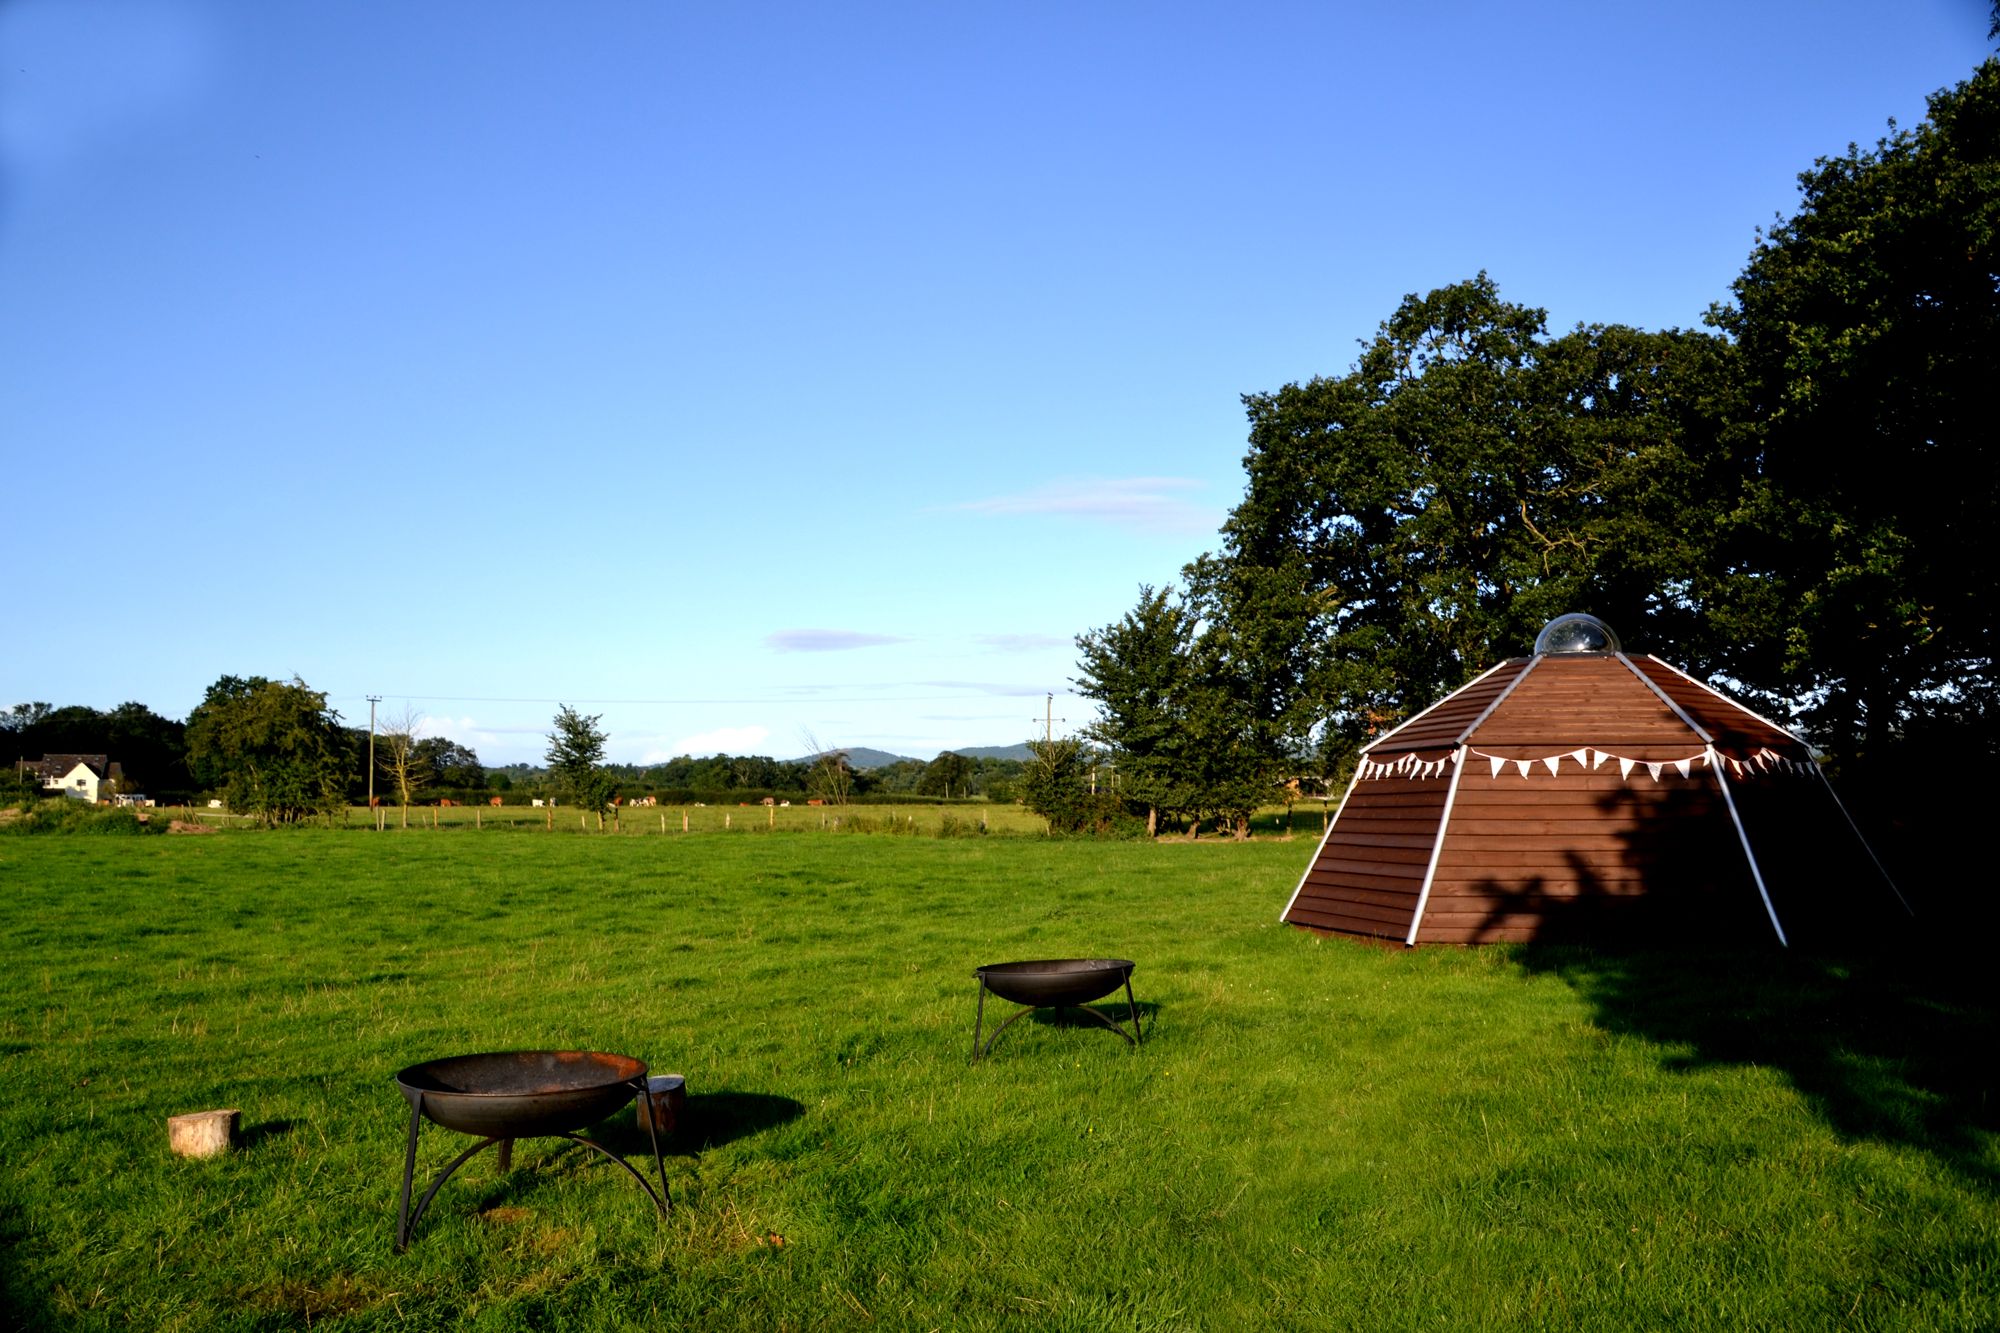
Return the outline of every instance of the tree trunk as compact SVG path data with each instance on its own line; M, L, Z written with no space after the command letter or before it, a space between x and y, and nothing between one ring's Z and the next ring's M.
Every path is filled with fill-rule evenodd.
M1158 810L1156 805L1148 804L1147 833L1149 838L1157 838L1157 832Z

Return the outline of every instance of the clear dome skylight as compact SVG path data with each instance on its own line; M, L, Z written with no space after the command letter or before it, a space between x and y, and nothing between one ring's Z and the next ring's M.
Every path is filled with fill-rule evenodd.
M1582 613L1569 613L1549 622L1538 634L1534 647L1535 655L1573 653L1602 653L1622 651L1622 645L1616 633L1598 617Z

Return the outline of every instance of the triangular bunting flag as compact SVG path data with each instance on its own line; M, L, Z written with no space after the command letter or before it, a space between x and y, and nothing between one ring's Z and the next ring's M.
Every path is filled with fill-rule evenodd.
M1450 758L1451 764L1455 767L1461 765L1466 752L1463 748L1452 751Z
M1501 756L1488 754L1484 756L1489 760L1491 771L1490 776L1496 780L1501 770L1505 767L1507 761Z
M1645 764L1651 778L1656 782L1658 781L1662 770L1665 766L1664 762L1649 762Z
M1629 778L1630 773L1635 765L1635 761L1622 757L1617 757L1621 779Z
M1570 753L1567 757L1571 759L1581 767L1589 768L1589 751L1585 749L1579 749Z
M1541 762L1546 766L1552 776L1559 775L1561 760L1562 756L1549 756L1543 758Z
M1675 761L1674 765L1684 779L1690 775L1691 768L1694 760L1691 758Z
M1514 761L1519 771L1520 775L1524 778L1530 776L1532 761L1525 759L1519 759Z
M1592 751L1589 765L1593 770L1601 766L1608 760L1614 757L1606 752L1600 751Z

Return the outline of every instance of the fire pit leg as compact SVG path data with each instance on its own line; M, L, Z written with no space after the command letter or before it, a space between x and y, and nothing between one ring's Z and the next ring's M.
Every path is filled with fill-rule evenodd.
M646 1113L642 1117L646 1121L660 1185L660 1195L655 1201L663 1215L671 1211L672 1203L664 1172L663 1159L659 1142L658 1119L652 1112L651 1105L640 1107ZM635 1080L638 1097L643 1098L649 1096L647 1080L642 1076Z
M1100 1012L1087 1006L1062 1006L1062 1008L1072 1009L1093 1019L1115 1032L1133 1046L1138 1044L1131 1034L1126 1033L1118 1023Z
M401 1186L398 1224L395 1248L395 1253L401 1253L406 1249L411 1228L410 1215L410 1199L421 1115L422 1096L420 1092L411 1100L411 1120L407 1138L405 1168Z
M1007 1028L1020 1018L1035 1011L1038 1006L1028 1006L1018 1010L1004 1021L995 1031L994 1035L987 1040L982 1054L989 1054L992 1047Z
M1140 1019L1137 1009L1130 982L1130 973L1128 972L1125 979L1125 989L1128 1001L1128 1011L1135 1031L1140 1036L1134 1045L1142 1044L1143 1036Z
M601 1144L573 1133L562 1133L551 1136L569 1140L595 1150L624 1168L640 1185L655 1203L657 1211L663 1215L668 1213L670 1206L653 1188L652 1184L622 1156ZM661 1180L664 1187L663 1163L661 1169Z
M418 1203L414 1212L409 1214L399 1230L398 1253L406 1248L409 1237L426 1209L444 1183L470 1158L486 1148L504 1141L496 1138L485 1138L456 1157L433 1181ZM414 1165L415 1132L413 1123L409 1152L409 1164ZM405 1203L407 1207L407 1182L406 1178Z
M503 1175L512 1170L513 1141L512 1139L501 1139L496 1156L496 1172Z

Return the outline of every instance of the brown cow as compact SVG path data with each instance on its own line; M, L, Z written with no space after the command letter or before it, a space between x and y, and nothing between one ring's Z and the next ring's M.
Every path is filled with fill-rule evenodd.
M502 798L498 796L493 796L489 798L489 805L493 807L500 807L503 803Z

